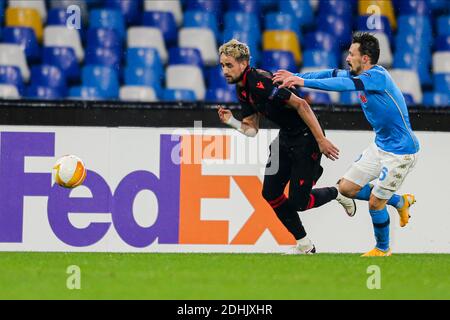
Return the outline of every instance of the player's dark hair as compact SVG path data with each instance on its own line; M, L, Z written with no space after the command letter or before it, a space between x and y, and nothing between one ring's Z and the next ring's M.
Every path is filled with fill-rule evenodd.
M379 44L378 39L369 33L363 32L358 33L354 34L352 39L352 43L359 43L360 45L359 50L362 55L367 55L370 59L372 64L377 64L380 54L380 48Z

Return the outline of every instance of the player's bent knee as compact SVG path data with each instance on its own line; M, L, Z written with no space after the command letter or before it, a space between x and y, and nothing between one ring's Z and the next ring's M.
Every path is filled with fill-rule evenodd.
M343 195L350 198L355 198L358 192L360 191L361 187L354 184L351 184L346 181L347 180L342 179L339 184L339 192Z

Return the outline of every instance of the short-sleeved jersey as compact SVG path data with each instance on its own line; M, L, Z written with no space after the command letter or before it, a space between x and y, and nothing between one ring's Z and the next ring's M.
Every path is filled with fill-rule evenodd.
M287 102L293 93L289 90L284 88L280 89L272 83L272 75L270 72L253 68L247 68L243 75L243 87L237 86L237 93L239 101L242 107L242 114L243 118L259 113L279 126L281 131L292 132L301 132L308 128L295 109L288 107Z

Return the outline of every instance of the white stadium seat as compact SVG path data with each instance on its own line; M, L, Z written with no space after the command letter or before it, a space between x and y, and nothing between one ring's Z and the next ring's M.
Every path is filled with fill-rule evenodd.
M158 101L156 94L153 88L152 87L140 86L122 86L120 89L120 100L126 101L149 102L154 102Z
M179 32L178 41L179 47L196 48L200 51L204 64L208 66L212 66L218 64L219 57L218 56L218 50L216 42L215 36L212 30L204 28L181 28Z
M28 82L30 75L30 71L26 59L24 52L20 45L12 44L0 44L0 65L12 66L16 66L20 69L24 82Z
M168 55L163 36L160 29L151 27L130 27L128 30L127 44L128 48L136 47L145 48L156 48L163 63L167 63Z
M325 92L329 94L330 98L333 103L337 103L339 102L339 98L340 96L338 92L331 91L327 91L312 89L308 88L305 90L314 91ZM327 69L335 69L331 67L327 68L327 67L322 68L310 67L306 67L304 68L303 68L299 71L300 73L315 72Z
M19 99L20 97L20 95L16 86L12 85L0 84L0 99Z
M433 54L433 72L436 73L450 73L450 51L438 51Z
M413 98L415 103L418 104L422 103L422 92L420 84L419 77L416 71L412 70L400 69L390 69L389 72L392 78L397 85L403 93L410 94Z
M383 67L387 68L391 67L391 66L393 62L393 57L390 45L389 40L386 34L382 32L376 32L375 31L374 36L378 39L380 47L380 54L378 64L383 66Z
M144 5L144 11L154 11L171 12L174 16L177 26L181 26L183 22L183 17L182 8L181 4L179 0L145 0Z
M47 12L45 2L45 0L9 0L8 5L9 7L13 7L30 8L35 9L39 12L42 22L45 22L47 19Z
M44 46L49 47L70 47L74 49L77 58L79 62L84 61L84 50L82 46L79 32L75 29L70 29L64 26L47 26L44 30Z
M187 89L195 91L197 101L198 100L204 100L206 92L206 90L202 71L199 67L191 65L169 65L166 70L166 87L169 89Z

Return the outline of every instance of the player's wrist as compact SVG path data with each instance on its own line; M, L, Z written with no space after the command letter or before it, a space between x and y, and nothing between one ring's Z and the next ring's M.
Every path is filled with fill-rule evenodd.
M227 121L225 123L231 127L232 127L238 130L241 129L241 121L237 120L232 114Z

